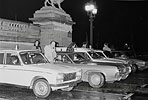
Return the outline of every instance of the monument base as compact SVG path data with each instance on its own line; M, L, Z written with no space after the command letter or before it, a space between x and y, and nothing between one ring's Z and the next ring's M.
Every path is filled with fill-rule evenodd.
M69 14L65 14L67 13L63 10L53 7L49 6L44 6L46 7L42 7L39 11L38 9L34 14L34 18L29 18L32 22L33 20L33 24L39 24L41 28L41 46L44 47L47 43L48 45L50 41L54 40L58 42L60 46L67 46L72 42L72 26L74 23L72 20L72 19ZM70 33L71 35L69 35Z

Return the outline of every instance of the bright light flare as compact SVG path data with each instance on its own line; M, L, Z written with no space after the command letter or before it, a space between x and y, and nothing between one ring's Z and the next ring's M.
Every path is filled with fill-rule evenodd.
M93 9L92 12L93 14L97 14L97 9Z
M85 5L85 9L87 12L91 12L93 14L97 14L97 10L94 4L88 3Z
M93 11L94 8L95 10L95 6L92 4L88 4L85 6L85 10L88 11Z

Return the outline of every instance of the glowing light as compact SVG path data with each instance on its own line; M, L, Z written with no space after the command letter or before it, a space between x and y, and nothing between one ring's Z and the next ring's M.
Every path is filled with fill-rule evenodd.
M87 12L91 12L93 14L97 14L97 10L95 4L93 3L89 3L91 2L87 3L86 2L85 9Z
M97 14L97 9L93 9L92 12L93 14Z

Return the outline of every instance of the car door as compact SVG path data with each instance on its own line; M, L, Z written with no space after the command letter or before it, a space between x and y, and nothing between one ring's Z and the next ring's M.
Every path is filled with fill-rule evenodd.
M20 62L19 58L16 52L6 52L6 59L5 64L3 68L3 73L4 83L12 84L21 85L22 85L22 80L25 75L24 75L22 66ZM17 58L17 62L16 60Z

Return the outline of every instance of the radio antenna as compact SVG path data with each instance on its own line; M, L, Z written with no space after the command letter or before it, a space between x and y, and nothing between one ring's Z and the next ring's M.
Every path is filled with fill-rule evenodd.
M16 30L15 39L16 40L15 43L16 41L15 50L17 50L19 49L18 42L18 32ZM17 14L15 12L15 21L17 21Z

